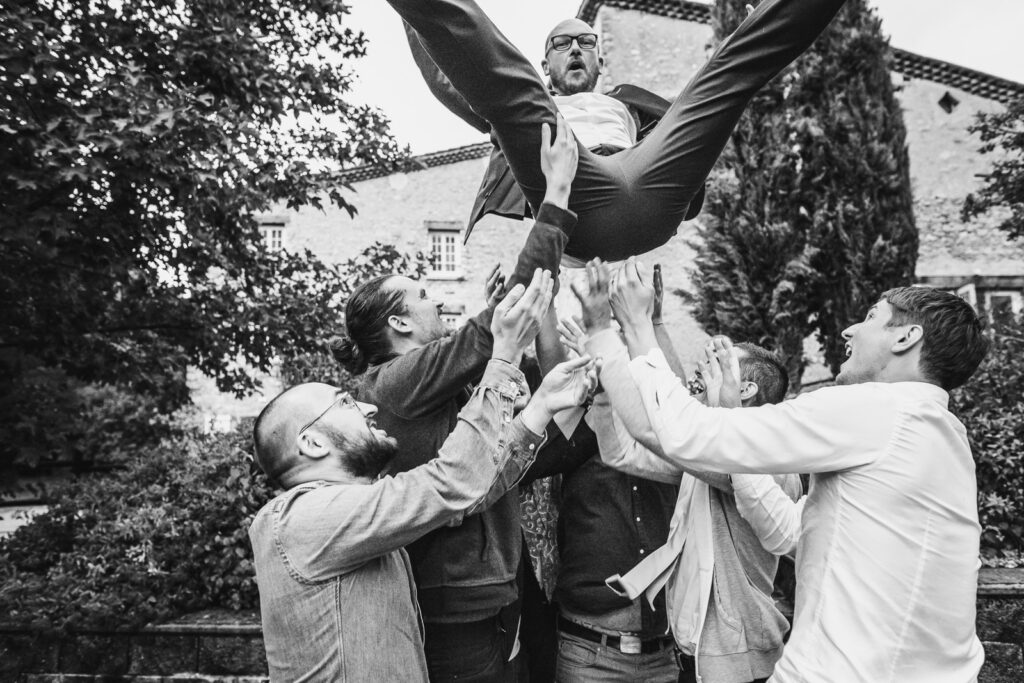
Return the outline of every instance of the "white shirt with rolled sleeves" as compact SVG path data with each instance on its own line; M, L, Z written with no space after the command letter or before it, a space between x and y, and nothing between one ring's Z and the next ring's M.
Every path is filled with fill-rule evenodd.
M798 587L792 635L772 678L773 683L883 683L963 683L976 680L985 655L975 631L976 598L980 540L974 464L963 425L948 410L948 394L936 385L915 382L869 383L825 388L779 404L736 410L706 407L691 397L657 348L629 362L613 352L622 342L608 330L589 339L588 350L610 362L626 362L656 436L667 458L709 471L765 473L812 472L796 559Z

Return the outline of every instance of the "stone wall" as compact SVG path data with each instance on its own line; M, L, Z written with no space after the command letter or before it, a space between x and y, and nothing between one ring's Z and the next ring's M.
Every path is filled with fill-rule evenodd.
M938 276L1006 275L1024 275L1024 241L1010 242L995 228L999 216L984 217L965 224L958 216L965 197L980 186L978 175L990 169L991 157L979 154L980 139L967 131L978 113L1000 110L1002 104L932 81L894 76L908 134L916 222L921 236L917 274L920 279ZM597 13L606 65L602 86L606 90L626 82L640 85L671 99L681 90L703 62L714 35L709 25L669 18L640 11L602 6ZM946 96L956 103L948 111L938 104Z
M47 638L34 633L0 628L0 683L110 683L114 681L132 681L138 683L262 683L266 681L267 669L258 616L254 613L205 613L172 623L129 633L100 633L80 634L64 639ZM978 635L985 647L986 660L978 683L1020 683L1024 678L1024 569L997 569L983 568L979 578L977 625Z

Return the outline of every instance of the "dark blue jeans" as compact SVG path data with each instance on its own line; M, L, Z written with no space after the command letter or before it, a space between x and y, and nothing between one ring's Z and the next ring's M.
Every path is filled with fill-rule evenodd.
M609 156L598 156L580 145L579 162L569 206L580 218L565 252L573 257L617 259L645 252L666 243L677 229L692 198L704 184L748 101L764 84L804 51L837 13L845 0L765 0L717 50L679 95L654 130L637 145ZM530 62L505 38L472 0L387 0L418 35L429 56L473 110L488 123L535 215L544 194L546 184L539 164L541 123L555 124L556 105Z
M434 683L518 683L518 660L508 661L515 641L519 610L517 605L510 605L493 617L479 621L464 623L425 623L425 651L430 681Z

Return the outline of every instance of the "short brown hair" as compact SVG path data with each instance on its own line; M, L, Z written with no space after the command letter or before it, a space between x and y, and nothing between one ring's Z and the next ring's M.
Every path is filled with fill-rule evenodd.
M922 374L948 391L964 384L971 376L984 358L990 345L982 321L970 304L954 294L929 287L900 287L885 291L880 298L890 305L892 312L888 327L913 324L922 326L923 335L920 365Z

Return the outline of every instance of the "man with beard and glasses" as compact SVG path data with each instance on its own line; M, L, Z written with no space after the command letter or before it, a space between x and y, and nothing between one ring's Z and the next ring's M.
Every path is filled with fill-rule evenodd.
M485 375L458 415L458 423L433 460L396 476L379 476L403 447L374 425L375 406L355 401L348 393L323 383L301 384L282 393L265 407L254 425L255 458L269 478L287 489L260 509L250 528L271 681L427 681L420 617L410 563L403 546L435 528L458 522L502 495L517 482L541 445L545 428L555 412L584 402L592 382L584 359L561 364L551 371L518 417L512 418L513 404L526 388L518 366L523 352L535 336L552 296L552 275L538 269L528 289L516 285L494 311L490 326L494 340Z
M587 23L572 18L557 25L545 42L544 70L550 81L550 91L527 60L493 24L473 0L387 0L404 20L415 60L432 92L450 109L479 130L490 134L496 148L471 218L471 224L488 212L511 216L524 214L523 196L535 215L545 188L537 156L539 123L553 121L558 111L569 121L579 145L579 165L568 207L578 215L579 225L564 252L581 262L596 256L613 261L649 251L669 241L683 220L695 217L703 200L704 183L750 98L766 83L807 48L839 10L845 0L765 0L725 39L671 105L632 86L621 86L607 95L593 92L602 63L596 33ZM514 194L505 162L523 195Z

